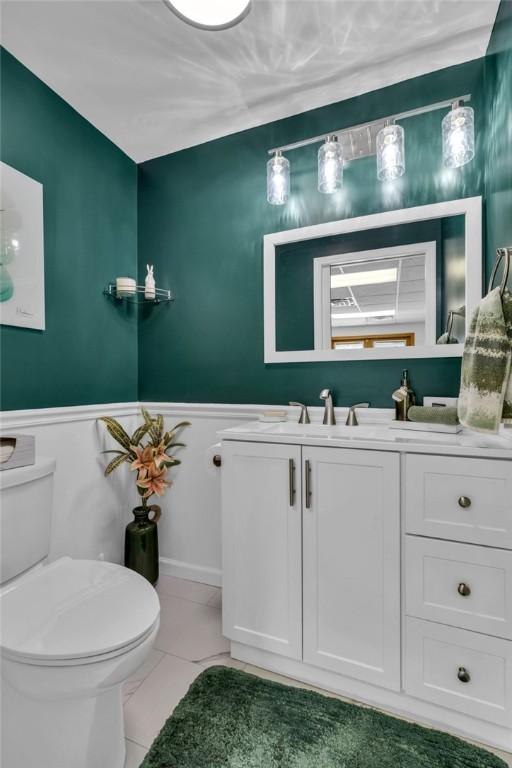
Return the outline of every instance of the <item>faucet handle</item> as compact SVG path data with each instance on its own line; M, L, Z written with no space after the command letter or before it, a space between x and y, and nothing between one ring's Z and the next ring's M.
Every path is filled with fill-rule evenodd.
M363 402L359 403L350 406L348 413L346 422L346 426L357 426L358 422L355 410L358 408L370 408L370 402Z
M308 411L307 405L294 401L290 401L289 404L291 406L296 406L301 408L301 410L298 422L300 424L310 424L310 419Z

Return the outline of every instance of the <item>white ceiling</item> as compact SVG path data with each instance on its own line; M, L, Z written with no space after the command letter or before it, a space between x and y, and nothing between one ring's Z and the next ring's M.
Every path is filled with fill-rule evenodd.
M249 16L236 28L215 32L199 30L183 23L158 0L3 0L2 5L2 44L15 56L137 162L168 153L218 137L360 94L386 85L484 55L500 0L256 0Z
M408 255L396 258L387 257L383 259L352 264L345 266L341 262L338 267L331 267L331 283L336 274L347 274L395 268L398 278L394 281L338 288L331 288L331 300L353 300L352 306L338 308L331 305L331 315L335 316L342 313L373 312L395 310L395 315L391 317L359 319L355 317L345 319L333 317L332 326L353 326L367 324L414 322L425 321L425 254L422 255Z

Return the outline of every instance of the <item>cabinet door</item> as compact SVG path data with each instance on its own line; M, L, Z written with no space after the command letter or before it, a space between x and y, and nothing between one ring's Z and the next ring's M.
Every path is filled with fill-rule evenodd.
M300 446L224 441L222 450L223 564L223 632L229 639L299 660L302 652L301 525Z
M399 457L394 453L332 448L303 448L304 502L303 521L304 561L303 584L304 616L304 662L394 690L400 689L400 542Z

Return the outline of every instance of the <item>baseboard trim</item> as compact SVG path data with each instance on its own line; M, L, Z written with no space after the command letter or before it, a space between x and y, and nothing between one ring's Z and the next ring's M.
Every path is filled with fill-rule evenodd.
M169 558L161 557L159 560L161 575L169 575L218 587L222 586L222 577L221 570L219 569L194 564Z

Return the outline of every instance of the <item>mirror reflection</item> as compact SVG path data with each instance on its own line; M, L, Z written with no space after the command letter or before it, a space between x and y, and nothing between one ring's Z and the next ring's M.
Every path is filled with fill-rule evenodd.
M275 251L275 269L276 351L315 350L355 350L418 347L463 343L465 336L466 262L465 215L456 215L277 245Z

